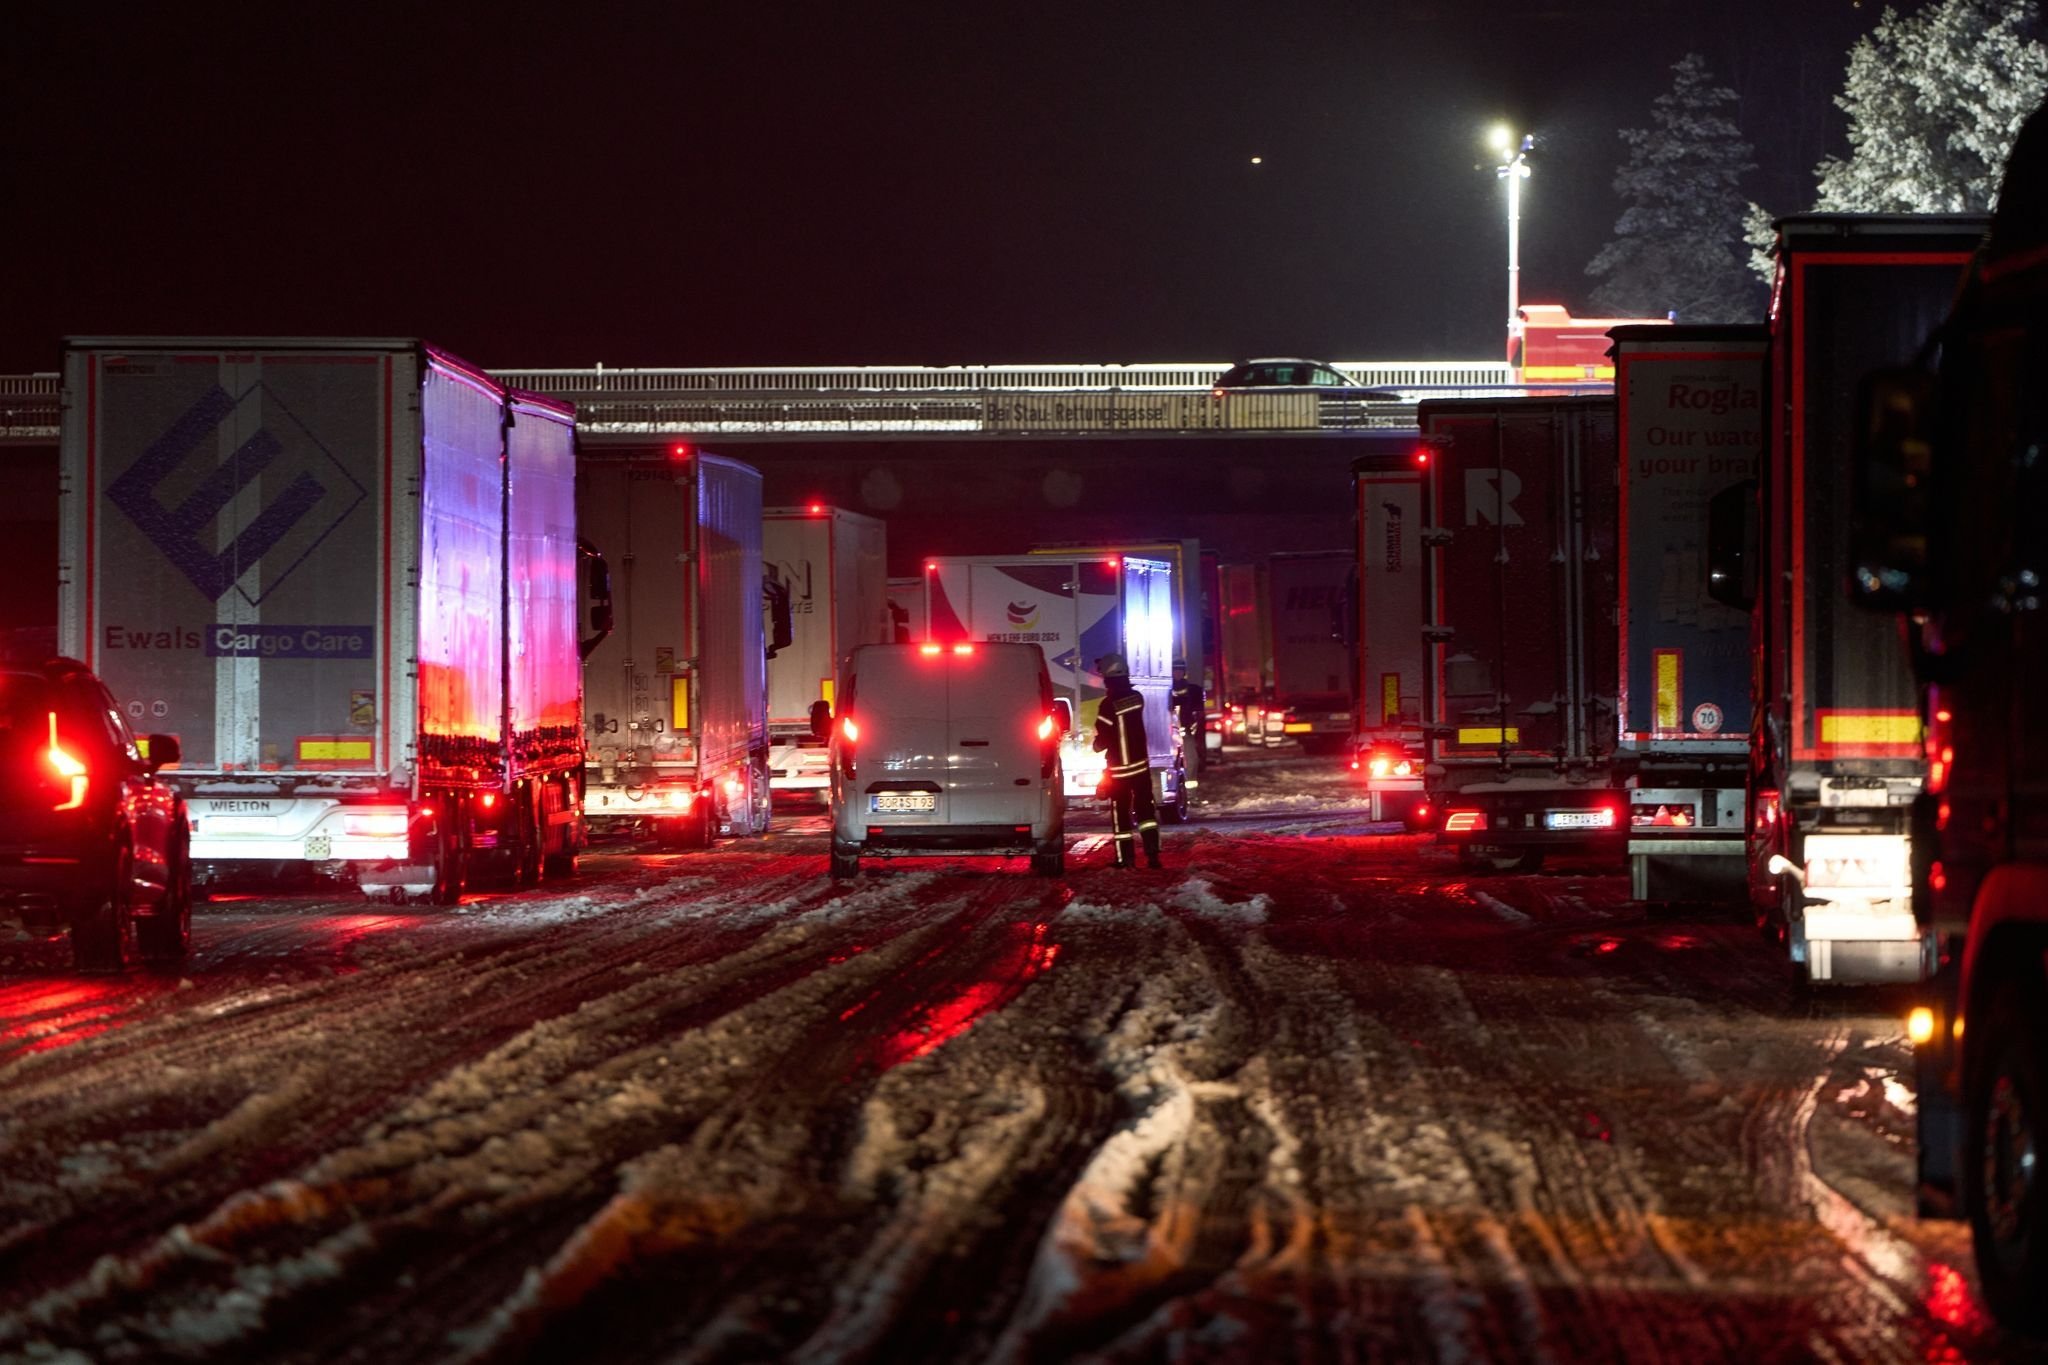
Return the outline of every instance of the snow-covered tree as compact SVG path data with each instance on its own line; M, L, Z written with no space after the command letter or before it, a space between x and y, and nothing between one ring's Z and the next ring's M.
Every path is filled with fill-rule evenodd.
M1907 17L1888 8L1875 30L1852 47L1844 90L1835 102L1849 116L1849 156L1825 158L1817 168L1817 211L1964 212L1992 207L2005 158L2021 124L2048 91L2048 50L2037 39L2039 20L2035 0L1940 0Z
M1689 54L1674 65L1673 87L1653 102L1649 129L1626 129L1619 134L1630 151L1613 184L1626 207L1615 224L1615 236L1588 264L1586 273L1604 280L1591 297L1596 311L1615 316L1660 316L1670 310L1689 322L1749 321L1761 313L1762 295L1746 271L1742 232L1745 200L1736 185L1753 166L1750 146L1741 136L1729 112L1736 99L1733 91L1715 84L1701 55Z

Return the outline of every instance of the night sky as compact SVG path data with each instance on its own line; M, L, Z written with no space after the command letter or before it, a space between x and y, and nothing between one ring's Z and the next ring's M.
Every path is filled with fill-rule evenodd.
M1261 352L1386 359L1496 357L1505 292L1505 211L1483 132L1504 116L1540 138L1524 216L1524 298L1588 309L1584 265L1611 232L1620 126L1641 126L1678 57L1695 48L1742 97L1741 119L1762 164L1747 189L1780 212L1806 208L1813 161L1842 145L1836 94L1850 43L1879 13L1846 0L1443 0L1295 4L499 5L16 3L8 5L0 78L8 253L0 290L0 371L53 370L64 334L424 335L489 366L1217 361Z

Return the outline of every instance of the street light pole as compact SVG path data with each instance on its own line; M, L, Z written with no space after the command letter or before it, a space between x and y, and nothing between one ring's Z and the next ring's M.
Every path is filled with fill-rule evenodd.
M1492 145L1506 159L1496 167L1497 178L1506 180L1507 190L1508 263L1508 307L1507 311L1508 353L1517 378L1522 367L1523 357L1522 347L1524 330L1519 307L1519 209L1521 182L1531 174L1526 156L1533 146L1533 136L1525 135L1518 140L1506 125L1497 125L1492 132Z

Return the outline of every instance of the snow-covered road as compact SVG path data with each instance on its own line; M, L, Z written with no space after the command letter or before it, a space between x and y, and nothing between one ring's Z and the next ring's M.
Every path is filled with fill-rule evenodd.
M999 861L900 862L831 884L816 815L785 812L769 837L676 856L613 846L588 858L572 889L472 897L456 910L378 908L319 894L215 899L196 917L196 957L177 976L73 977L60 943L0 942L0 1359L873 1361L1986 1360L2015 1358L1978 1307L1961 1229L1911 1219L1911 1075L1891 1000L1866 994L1796 998L1775 952L1744 923L1645 918L1614 867L1468 879L1416 838L1363 823L1341 775L1310 759L1240 753L1210 771L1198 824L1168 831L1166 871L1113 871L1099 825L1077 820L1067 878L1046 882Z

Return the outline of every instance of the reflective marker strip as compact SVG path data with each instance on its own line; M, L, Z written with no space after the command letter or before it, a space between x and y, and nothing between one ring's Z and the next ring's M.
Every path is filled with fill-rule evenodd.
M1874 712L1854 713L1822 712L1819 717L1819 737L1822 744L1914 745L1920 741L1922 732L1919 717L1912 712Z
M1457 743L1463 745L1499 744L1503 743L1514 744L1519 742L1519 732L1517 727L1509 727L1504 731L1498 728L1460 728L1457 732Z
M302 737L297 740L297 756L300 762L370 762L373 757L372 740L366 737Z
M1389 672L1382 675L1381 719L1382 724L1391 724L1398 720L1400 713L1400 678L1398 673Z
M689 729L689 675L677 675L672 677L671 686L672 729L679 732Z
M1681 694L1681 651L1673 649L1654 650L1654 727L1662 732L1680 728Z
M829 678L821 679L820 690L820 698L830 705L835 703L835 689L833 680Z

